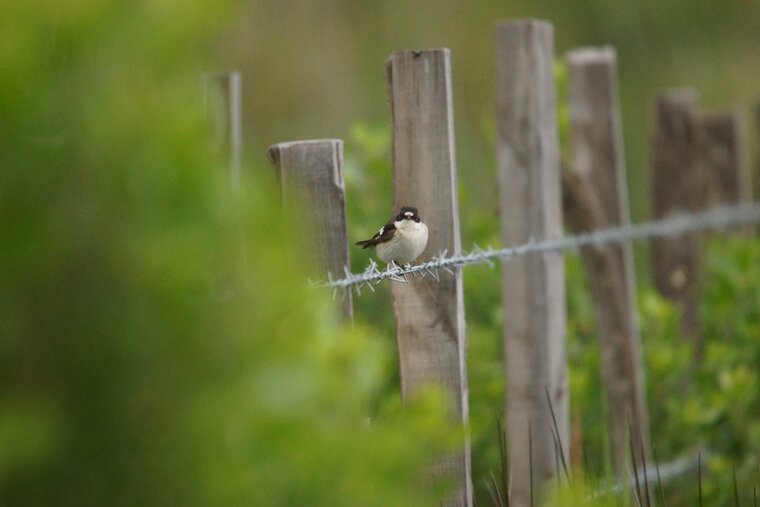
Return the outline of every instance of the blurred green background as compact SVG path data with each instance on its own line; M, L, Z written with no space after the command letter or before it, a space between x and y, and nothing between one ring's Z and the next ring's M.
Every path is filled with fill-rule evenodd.
M498 244L493 138L494 71L493 30L494 20L530 16L554 21L558 55L575 46L609 44L618 50L621 100L634 220L648 217L649 104L659 88L696 86L705 110L743 109L750 141L758 137L750 116L757 98L760 4L753 1L414 1L203 1L3 0L0 31L0 505L438 505L447 485L420 481L421 470L462 435L442 418L446 407L433 390L402 406L398 396L391 308L387 285L355 299L357 322L349 329L337 320L329 294L306 287L304 280L321 276L303 265L299 245L281 215L264 147L278 141L336 136L346 140L346 178L350 241L370 235L390 213L390 147L384 61L393 50L446 46L452 55L463 246ZM760 442L760 245L756 239L710 239L704 298L706 352L703 364L689 364L691 353L678 337L675 310L654 294L646 280L646 257L639 252L639 294L653 439L663 462L705 445L711 452L704 484L707 505L729 505L733 463L745 503L757 483ZM495 419L503 404L499 270L477 265L465 271L473 469L479 504L490 504L483 480L499 466ZM589 476L605 475L604 407L592 310L577 257L567 256L571 408L587 449ZM211 127L203 96L204 72L227 68L243 70L246 185L237 195L229 190L226 163L210 145ZM669 505L695 505L694 475L666 487ZM364 268L369 254L352 249L353 269Z

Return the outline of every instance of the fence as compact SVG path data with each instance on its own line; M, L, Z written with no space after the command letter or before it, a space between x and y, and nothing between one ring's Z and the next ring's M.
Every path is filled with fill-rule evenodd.
M511 505L529 505L533 486L554 476L557 462L568 454L570 441L565 347L566 317L562 252L579 249L595 300L604 385L610 411L609 428L615 474L624 477L629 433L636 462L645 463L649 438L639 334L635 314L632 240L652 239L654 281L659 290L681 308L683 334L699 340L699 231L746 226L760 221L760 205L750 202L746 165L741 161L740 126L735 115L700 119L696 111L696 95L688 90L665 94L657 100L653 166L653 222L630 224L616 78L616 54L612 48L582 48L568 52L571 163L563 171L558 143L552 25L535 19L498 23L495 30L498 95L496 145L500 192L502 249L475 249L461 254L450 61L448 49L397 52L386 62L393 131L393 208L412 203L422 210L431 238L419 264L382 270L374 262L362 273L349 273L341 140L297 141L270 146L269 155L279 174L284 199L306 199L314 212L304 232L317 246L316 255L328 271L328 281L316 284L340 294L345 319L352 317L352 296L386 279L397 282L391 286L399 356L402 394L407 396L424 383L436 382L450 394L452 418L467 422L466 333L461 266L504 260L502 278L507 421L511 479ZM431 473L454 476L457 488L448 505L473 505L469 443L464 441L458 453L440 459ZM576 234L562 237L563 225ZM720 206L703 212L706 203ZM708 196L707 174L713 183ZM686 237L678 242L668 240L676 236Z

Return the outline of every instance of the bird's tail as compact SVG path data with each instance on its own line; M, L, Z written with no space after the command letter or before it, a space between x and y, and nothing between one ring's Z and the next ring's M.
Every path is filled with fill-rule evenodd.
M373 240L369 239L368 240L364 240L356 242L357 243L355 244L360 246L364 249L374 246Z

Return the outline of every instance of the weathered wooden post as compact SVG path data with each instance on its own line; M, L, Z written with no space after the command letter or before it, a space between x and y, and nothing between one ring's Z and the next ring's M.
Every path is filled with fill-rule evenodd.
M705 175L708 201L710 205L738 205L751 200L751 180L747 165L744 158L743 147L743 125L737 112L708 115L702 118L701 125L702 130L701 149L702 160L705 166Z
M754 144L756 145L755 154L755 164L752 168L752 173L751 182L753 183L753 187L750 192L753 200L760 197L760 145L760 136L756 135ZM756 134L760 134L760 99L755 104L753 111L753 115L755 131Z
M344 185L342 172L343 158L343 142L337 139L286 142L268 147L268 154L278 173L281 185L284 208L293 216L299 219L299 231L306 244L315 245L310 251L317 266L322 266L335 278L341 278L349 264ZM352 317L352 296L350 290L345 288L342 301L343 315L349 321Z
M537 487L555 474L557 463L569 456L568 390L566 368L566 311L563 255L559 253L537 253L502 264L502 284L508 436L512 477L512 506L530 506L533 495L532 479ZM497 156L500 189L502 244L507 246L559 237L562 233L562 215L560 191L560 170L553 68L553 29L550 23L538 20L518 20L498 23L495 30L498 79ZM558 453L554 438L559 438L562 453ZM556 416L556 429L553 423L552 410Z
M568 90L572 160L564 191L570 205L565 208L566 222L575 233L630 224L620 111L618 101L615 49L611 47L573 49L565 55L569 73ZM581 257L592 293L600 342L601 372L607 397L614 473L619 480L627 479L629 418L631 422L638 462L642 464L641 447L648 448L648 425L639 329L636 317L636 294L632 247L627 244L599 247L588 246L581 250Z
M238 70L210 73L205 77L205 103L211 127L211 144L210 148L227 172L231 187L233 199L239 197L241 188L242 131L241 110L241 76ZM225 285L234 286L239 278L247 272L247 260L245 232L240 222L236 227L237 240L232 262L225 266L219 268L223 271L232 270L228 273L219 273L220 279L225 280ZM231 272L239 273L234 276Z
M445 250L450 254L460 251L460 236L457 191L450 56L448 48L397 52L388 57L387 67L393 128L393 158L394 212L402 205L416 206L429 229L429 241L421 260L425 260ZM408 284L392 283L393 304L399 353L402 395L408 396L422 385L433 383L443 386L449 396L453 418L464 423L468 418L467 382L465 359L465 323L461 272L457 269L454 275L441 271L439 282L432 278L410 279ZM469 441L464 441L460 453L444 458L435 468L434 474L447 474L454 478L456 490L446 505L472 506L472 488Z
M207 78L206 90L208 110L214 126L213 131L215 137L213 141L214 148L229 160L230 178L234 189L240 186L241 170L242 138L241 103L241 76L239 71L229 71L212 74Z
M655 114L652 183L652 194L653 218L660 219L675 213L688 213L703 210L705 203L704 181L699 166L700 126L697 117L697 95L692 89L681 89L662 94L655 102ZM652 265L655 285L659 292L677 306L681 314L680 333L694 343L696 357L701 356L701 321L699 309L701 286L701 253L700 240L698 234L690 234L680 238L653 239L651 243Z

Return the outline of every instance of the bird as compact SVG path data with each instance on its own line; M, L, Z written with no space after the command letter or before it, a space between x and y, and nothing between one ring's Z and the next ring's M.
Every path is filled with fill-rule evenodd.
M365 249L374 247L379 259L389 264L394 263L398 265L408 265L415 261L418 256L422 254L427 244L428 238L428 228L420 218L417 208L410 206L402 206L397 214L390 219L372 238L355 243Z

